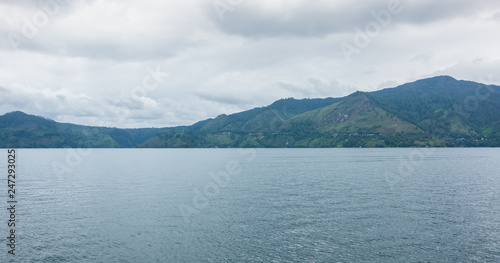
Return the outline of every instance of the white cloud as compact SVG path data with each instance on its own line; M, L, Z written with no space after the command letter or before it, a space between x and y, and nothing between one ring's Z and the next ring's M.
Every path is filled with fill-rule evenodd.
M60 113L70 114L76 116L86 116L101 117L105 116L105 110L94 100L85 94L75 94L63 89L58 90L40 89L19 85L11 85L13 86L0 88L0 103L2 111L22 110L53 118Z
M475 58L477 59L466 60L462 60L451 66L443 69L438 70L431 75L449 75L456 76L457 79L474 80L481 83L488 84L493 84L498 85L500 78L498 74L500 67L500 60L491 60L484 58Z
M0 3L0 114L16 109L66 122L123 127L139 127L187 125L203 119L266 105L285 97L335 97L344 96L356 90L371 91L435 75L448 74L459 79L484 81L485 76L495 75L500 68L499 36L495 33L499 26L500 2L493 0L463 1L439 0L401 0L403 12L391 15L391 22L347 63L339 46L341 42L352 43L356 37L355 27L362 28L375 19L370 11L383 11L392 0L373 2L360 1L294 0L243 1L225 13L222 21L214 8L213 2L204 0L182 1L81 0L65 1L49 14L35 1L6 1ZM147 68L157 66L169 74L156 87L141 93L134 93L149 73ZM23 40L15 52L8 37L23 35L23 30L34 26L36 34ZM42 18L45 11L49 21L32 22L34 17ZM491 83L500 84L500 80L493 78Z

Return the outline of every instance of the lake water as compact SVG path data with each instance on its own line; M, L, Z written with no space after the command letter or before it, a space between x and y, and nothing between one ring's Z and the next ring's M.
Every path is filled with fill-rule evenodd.
M500 262L500 149L450 149L134 149L98 149L77 151L62 149L19 149L17 157L16 256L9 255L6 238L0 254L0 262L346 262ZM7 208L6 164L7 152L4 148L0 165L4 192L2 201ZM8 236L7 220L10 212L2 208L0 229L2 237Z

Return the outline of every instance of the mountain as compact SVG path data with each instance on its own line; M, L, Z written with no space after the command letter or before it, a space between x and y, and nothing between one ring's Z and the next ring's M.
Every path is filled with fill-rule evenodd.
M56 122L52 120L19 112L13 112L0 116L0 148L21 147L51 147L55 148L64 147L356 147L471 146L500 146L500 87L467 81L460 81L448 76L439 76L408 83L397 87L371 92L357 92L343 98L305 99L298 100L291 98L279 100L268 106L229 115L222 114L213 119L209 119L187 126L164 128L124 129L101 127L93 127Z
M423 132L420 128L413 124L407 122L401 119L396 115L388 112L373 103L368 93L357 92L348 96L339 102L320 109L307 112L296 116L291 119L292 122L310 122L313 128L322 133L361 133L365 134L372 133L391 133L389 134L404 132Z
M303 112L325 106L340 100L335 98L319 99L309 99L297 100L289 98L276 101L272 105L230 115L221 115L217 118L201 121L193 125L165 128L124 129L101 127L93 127L64 123L58 123L52 120L39 116L29 115L19 111L8 113L0 117L0 148L16 147L25 148L55 148L72 147L119 148L129 148L136 147L161 134L172 133L181 133L227 130L240 130L244 132L248 132L260 123L269 124L284 120ZM162 143L162 147L192 147L203 146L190 142L177 144L173 143L168 144ZM227 125L221 124L221 119L228 120Z
M173 130L172 128L168 128L156 129L152 128L138 129L123 129L100 127L93 127L56 122L50 119L38 116L29 115L22 112L16 111L0 116L0 148L48 148L79 147L83 148L92 147L99 148L134 147L162 133Z
M221 132L245 132L247 133L257 131L263 132L264 131L268 132L278 129L287 120L299 114L312 110L324 107L332 104L341 100L340 98L312 99L304 99L298 100L291 98L286 99L281 99L266 107L257 108L239 113L228 115L223 114L214 119L207 120L197 129L190 129L190 131Z
M427 132L443 136L458 137L462 136L469 137L500 136L500 86L488 85L467 81L458 81L448 76L440 76L402 85L398 87L373 92L372 96L389 111L396 112L404 118L413 122Z
M351 147L424 146L446 146L446 142L428 135L416 125L404 120L396 114L389 112L378 106L369 93L357 92L327 106L297 114L287 119L277 118L265 110L251 118L251 123L258 123L255 129L248 131L245 125L235 126L230 120L231 116L221 116L207 123L197 132L184 132L180 133L172 132L161 135L146 142L140 147ZM258 118L259 122L254 121L256 116L266 115L267 118Z
M368 147L455 146L500 146L500 87L467 81L460 81L448 76L439 76L413 82L396 87L373 92L357 92L343 98L312 100L310 109L299 101L291 99L277 101L270 106L232 115L221 115L214 119L206 121L195 130L187 130L182 133L169 132L148 141L140 147L329 147ZM294 104L302 105L295 111L290 110Z

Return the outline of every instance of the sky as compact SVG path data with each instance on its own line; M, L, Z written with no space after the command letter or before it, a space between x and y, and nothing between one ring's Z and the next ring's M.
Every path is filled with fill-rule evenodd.
M500 1L496 0L362 0L188 0L182 1L160 0L45 0L37 1L0 0L0 114L18 110L58 121L87 125L129 128L189 125L205 119L268 105L281 98L312 98L341 97L357 91L374 91L437 75L449 75L457 79L500 85Z

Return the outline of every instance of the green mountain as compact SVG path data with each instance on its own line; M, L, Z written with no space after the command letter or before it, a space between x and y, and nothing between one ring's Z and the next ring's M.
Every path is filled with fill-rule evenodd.
M41 117L14 112L0 116L0 147L51 147L55 148L64 147L356 147L471 146L500 146L500 87L467 81L459 81L447 76L439 76L373 92L357 92L342 98L310 99L297 100L292 98L278 100L271 105L229 115L222 114L215 118L201 121L190 126L166 128L124 129L97 127L60 123Z
M312 110L324 107L332 104L341 100L340 98L312 99L306 99L298 100L291 98L286 99L281 99L266 107L256 108L251 110L229 115L221 114L217 118L204 121L203 125L198 127L198 129L190 129L190 131L215 132L243 132L248 133L256 131L263 132L269 132L279 129L283 125L285 121L299 114Z
M170 132L147 141L140 147L328 147L400 147L423 146L500 146L500 87L467 81L460 81L448 76L439 76L406 84L396 87L368 93L358 92L343 98L322 100L326 103L322 104L316 99L312 107L296 107L300 110L284 111L293 104L301 106L300 101L291 99L278 101L270 106L232 115L221 115L212 120L207 120L195 130L178 133Z
M368 93L357 92L348 96L339 102L320 109L307 112L296 116L291 119L292 122L309 122L316 131L323 133L342 133L347 134L358 133L367 134L380 133L389 134L405 132L422 132L422 130L415 125L401 119L396 115L388 112L373 103Z
M163 133L174 129L168 128L156 129L152 128L140 129L123 129L100 127L93 127L56 122L50 119L38 116L29 115L22 112L16 111L0 116L0 148L61 148L65 147L80 148L89 148L87 147L102 148L133 147Z
M372 96L382 105L391 112L396 112L404 118L413 122L427 132L446 137L496 137L500 136L500 86L488 85L467 81L458 81L448 76L441 76L409 83L398 87L373 92Z

